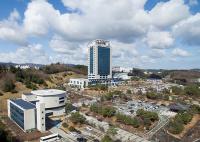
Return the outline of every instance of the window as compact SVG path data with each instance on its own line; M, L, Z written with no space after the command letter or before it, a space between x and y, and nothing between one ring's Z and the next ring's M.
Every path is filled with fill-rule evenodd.
M59 100L65 99L64 98L64 97L60 97Z
M93 73L93 59L94 61L93 57L93 53L94 51L92 46L90 49L90 73Z
M59 100L59 104L64 103L64 100L60 101Z
M18 125L24 129L24 113L21 109L14 105L15 104L10 103L10 115L12 120L15 121Z
M104 76L106 76L110 74L110 48L102 47L98 47L98 74Z

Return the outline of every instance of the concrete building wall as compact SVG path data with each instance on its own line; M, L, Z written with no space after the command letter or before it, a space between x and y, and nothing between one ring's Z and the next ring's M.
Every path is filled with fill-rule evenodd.
M7 104L8 114L9 119L10 117L10 100L7 100Z
M36 110L37 114L37 128L38 130L43 132L46 131L46 127L45 116L46 112L45 111L45 105L46 104L37 102L36 104L37 112Z
M25 131L29 131L35 129L36 129L36 116L35 118L36 114L36 109L27 109L29 110L24 110L24 129Z
M52 95L48 96L37 96L37 101L38 99L40 103L44 103L45 104L45 108L54 108L64 106L66 101L66 97L65 94L59 94L61 95L50 96ZM60 99L60 98L64 97L64 99ZM63 101L64 100L64 103Z

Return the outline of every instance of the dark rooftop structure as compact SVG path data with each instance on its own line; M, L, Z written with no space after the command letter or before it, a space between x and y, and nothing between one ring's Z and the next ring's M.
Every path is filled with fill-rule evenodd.
M32 109L36 108L35 105L29 102L25 101L22 99L18 99L14 100L10 100L13 102L24 109Z
M175 104L171 104L168 106L170 110L175 112L186 111L189 109L189 105L186 105L178 103L173 103Z
M35 95L31 93L23 93L23 94L28 96L29 95Z

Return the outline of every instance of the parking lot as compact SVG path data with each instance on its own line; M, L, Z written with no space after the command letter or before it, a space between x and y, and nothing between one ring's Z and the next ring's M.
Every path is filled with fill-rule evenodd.
M157 105L153 103L149 103L144 101L136 100L131 100L133 101L128 101L128 102L123 104L119 104L119 103L114 106L118 111L119 112L124 114L127 115L135 116L138 109L143 109L147 111L157 112L159 115L161 112L168 111L168 108L166 107Z

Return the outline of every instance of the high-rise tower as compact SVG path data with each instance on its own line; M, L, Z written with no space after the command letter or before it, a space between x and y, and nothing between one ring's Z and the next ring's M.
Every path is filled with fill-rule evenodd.
M89 81L96 82L100 81L104 81L108 80L112 78L112 69L111 54L111 50L110 43L109 41L101 40L98 39L93 41L88 44L88 77Z

